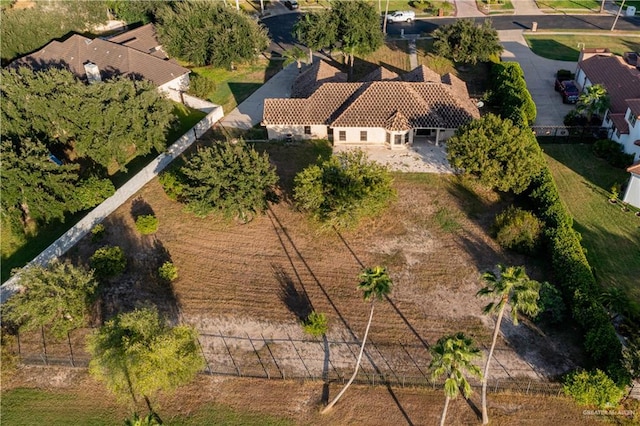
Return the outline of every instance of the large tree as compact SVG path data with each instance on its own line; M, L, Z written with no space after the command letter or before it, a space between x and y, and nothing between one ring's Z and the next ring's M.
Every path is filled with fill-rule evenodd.
M474 64L481 62L489 61L492 56L500 54L503 50L499 40L497 32L492 26L491 22L487 20L480 24L476 24L473 20L467 19L461 19L452 24L442 26L433 31L432 36L434 40L434 46L435 52L439 55L450 59L457 63Z
M34 266L23 269L20 273L18 280L20 290L9 298L2 307L3 320L17 325L21 331L27 331L47 326L54 338L64 339L71 330L82 327L87 324L89 309L97 284L92 272L80 267L76 267L68 263L54 263L46 267Z
M64 145L81 157L87 157L106 168L116 166L122 168L130 158L148 153L152 150L162 151L166 145L166 135L175 118L172 103L163 97L151 82L120 77L106 80L99 84L88 85L75 78L68 70L51 69L36 71L23 67L17 70L9 69L2 70L2 78L0 86L3 103L1 114L1 136L37 136L52 144Z
M96 332L88 337L88 349L93 358L89 365L90 373L99 380L105 382L108 388L117 396L123 399L131 398L135 405L141 396L145 401L150 412L154 413L150 400L160 391L169 392L193 380L195 375L206 366L197 342L197 332L193 327L184 325L170 327L159 314L156 308L142 308L126 313L122 313L107 322Z
M523 129L513 124L511 120L501 118L493 114L489 114L460 127L453 136L447 142L448 160L455 169L477 177L482 184L503 191L522 192L528 187L533 177L538 174L542 167L543 158L534 135L529 128Z
M458 333L441 337L434 346L429 349L432 356L432 360L429 367L432 373L432 380L436 380L443 375L446 377L444 385L445 403L441 417L440 426L444 425L450 400L457 397L461 389L465 398L469 397L472 391L471 387L464 374L469 374L478 377L482 376L479 367L473 364L473 360L480 357L480 350L473 345L473 341L462 333Z
M178 179L182 184L179 200L187 204L187 208L199 217L204 217L215 210L230 218L237 218L244 222L251 220L253 216L266 210L268 201L274 199L274 191L278 178L274 167L270 163L266 152L261 154L241 141L234 143L220 142L211 147L201 148L177 171L168 172L177 174Z
M585 115L590 125L594 114L599 115L603 114L610 107L610 98L605 87L599 84L597 84L588 86L584 92L580 96L577 103L576 108L579 112Z
M305 45L309 50L309 62L312 63L313 59L313 50L317 50L334 45L337 40L338 21L334 19L331 10L324 10L320 12L305 13L294 25L293 30L293 34L299 42Z
M163 46L170 55L192 63L199 66L210 65L229 68L235 63L252 60L268 46L269 40L266 30L258 23L245 14L227 7L219 2L201 1L187 1L183 2L174 2L158 11L159 21L157 25L158 34Z
M354 372L350 379L334 399L323 409L322 413L328 412L339 400L357 376L361 362L368 334L373 318L375 302L381 300L390 294L392 287L392 281L385 267L378 266L364 269L359 276L360 281L357 287L363 291L363 300L370 302L370 312L368 321L362 341Z
M486 399L487 381L489 374L490 362L492 358L505 309L508 304L511 309L511 317L514 325L518 325L518 313L523 312L528 315L533 316L537 315L539 308L537 303L539 298L540 284L527 276L524 267L509 267L499 264L497 274L490 271L485 273L481 276L487 285L477 292L478 296L494 298L494 301L485 306L484 313L490 315L497 314L491 346L486 361L482 381L482 410L483 424L488 424L488 417Z
M20 222L25 227L33 221L45 223L55 219L64 220L65 212L77 210L78 204L74 199L75 185L78 179L77 171L80 166L74 165L58 165L50 159L50 152L42 142L26 138L13 137L4 139L0 144L0 151L2 158L2 166L0 170L0 190L2 195L0 199L2 214L11 219L15 223Z
M380 16L373 5L362 0L348 1L336 1L331 10L332 16L337 23L337 39L341 44L340 48L349 59L350 69L353 68L355 54L365 55L375 51L384 43L384 38L380 26Z
M367 158L366 153L360 150L354 150L337 154L319 164L309 166L295 176L294 198L299 208L311 213L313 217L325 225L339 227L347 227L356 225L361 218L374 216L380 213L390 202L395 196L395 191L392 185L393 181L388 169L384 166Z

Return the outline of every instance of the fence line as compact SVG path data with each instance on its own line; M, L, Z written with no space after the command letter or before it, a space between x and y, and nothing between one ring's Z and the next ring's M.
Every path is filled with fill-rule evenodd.
M109 198L89 212L86 216L32 260L25 267L36 265L45 265L67 252L71 248L81 239L89 233L91 229L119 207L162 171L165 167L181 154L216 123L223 117L222 107L218 106L210 112L203 119L190 129L164 152L157 157L138 173L132 177ZM0 303L2 303L18 289L17 275L14 275L0 287Z
M611 138L613 129L608 129L601 126L531 126L532 130L537 137L546 138L545 142L554 143L579 143L592 142L598 139L604 139Z

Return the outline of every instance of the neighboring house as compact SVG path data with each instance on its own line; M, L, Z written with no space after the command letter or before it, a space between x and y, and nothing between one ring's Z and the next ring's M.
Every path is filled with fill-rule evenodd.
M631 177L628 183L623 199L624 202L634 206L640 209L640 161L627 168L627 172L631 173Z
M34 53L24 56L12 62L9 67L27 66L33 69L41 69L51 67L65 67L78 77L89 82L93 82L119 75L147 79L156 85L161 92L174 101L182 102L182 95L189 87L189 70L166 58L155 37L155 31L152 25L146 25L137 29L120 34L108 40L98 38L92 39L76 34L63 41L53 41Z
M583 90L590 85L599 84L605 87L609 95L611 102L603 120L603 126L612 129L611 138L622 145L626 153L633 154L636 160L640 159L640 65L637 54L633 53L625 54L624 58L613 55L606 49L583 49L581 54L576 73L576 82Z
M430 138L436 143L450 137L458 127L480 116L475 102L470 99L465 82L450 74L441 76L423 65L401 77L381 67L368 75L360 82L348 83L343 73L326 63L319 61L300 76L293 86L292 94L297 97L286 99L265 99L262 125L266 127L269 139L284 139L288 138L305 139L328 138L336 145L345 144L370 145L386 145L392 148L404 148L420 137Z

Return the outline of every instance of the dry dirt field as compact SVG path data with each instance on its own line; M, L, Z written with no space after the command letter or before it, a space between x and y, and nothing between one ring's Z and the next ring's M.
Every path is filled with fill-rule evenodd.
M106 220L106 240L98 243L87 238L68 254L73 261L84 261L98 247L106 243L120 245L130 258L126 273L105 286L94 317L104 319L119 311L147 303L157 304L170 319L196 325L210 372L253 377L316 378L338 380L351 372L370 309L356 289L357 275L363 266L387 265L395 285L390 300L378 302L359 381L378 382L382 376L396 384L428 384L429 346L446 333L464 331L487 353L494 321L480 313L487 301L474 297L481 286L480 274L500 262L510 265L525 264L532 279L548 279L545 266L502 251L486 232L495 214L506 205L495 193L480 190L452 175L418 174L394 174L398 198L381 217L362 224L358 229L340 232L321 230L293 208L288 200L293 175L323 151L317 147L275 144L266 146L281 175L282 201L272 206L267 214L245 225L224 222L213 218L198 219L183 211L183 206L167 198L156 179ZM525 318L517 328L505 317L492 366L492 380L515 378L534 382L554 377L576 366L573 360L581 360L570 324L562 331L540 329ZM312 310L326 313L330 327L326 343L305 337L298 322ZM161 222L158 233L151 236L140 236L135 229L133 216L153 212ZM169 287L155 279L157 267L170 258L179 269L179 278ZM43 351L38 335L21 337L22 353ZM84 358L83 331L72 334L72 346L76 360ZM48 356L65 356L68 344L48 345ZM507 411L529 410L527 404L514 403ZM268 386L287 388L287 383L271 381ZM233 389L233 381L220 379Z

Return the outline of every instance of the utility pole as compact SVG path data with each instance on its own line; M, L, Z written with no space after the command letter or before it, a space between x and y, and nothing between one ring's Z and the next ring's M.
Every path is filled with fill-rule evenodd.
M611 28L611 31L614 31L616 25L622 10L626 1L627 0L623 0L620 6L618 11Z
M386 3L385 13L384 17L383 30L383 34L387 34L386 30L387 24L387 20L389 5L389 0L387 0Z

